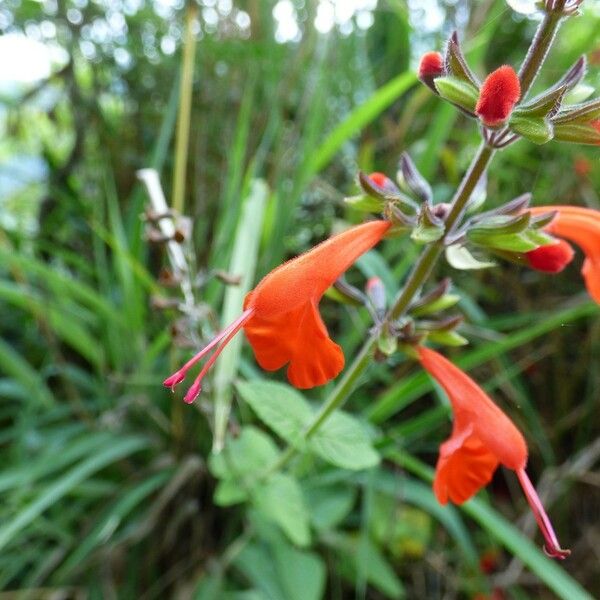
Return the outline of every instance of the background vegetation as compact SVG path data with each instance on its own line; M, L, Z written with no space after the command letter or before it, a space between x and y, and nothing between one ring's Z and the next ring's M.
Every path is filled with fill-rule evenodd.
M329 598L572 598L599 595L600 311L587 298L576 266L555 278L508 265L481 273L451 272L468 320L462 331L473 343L452 356L479 379L517 422L530 442L530 468L571 558L558 568L541 554L533 522L511 473L499 471L489 491L461 508L438 506L427 482L450 419L447 400L411 362L399 355L373 366L345 409L363 421L384 461L367 470L341 469L307 453L291 463L283 489L246 491L238 472L251 474L282 447L229 381L281 380L258 370L248 348L228 354L220 374L191 408L160 383L227 316L227 297L240 291L223 281L257 261L254 281L284 259L323 239L339 222L360 220L342 201L354 191L357 168L394 173L399 154L408 149L442 201L451 195L478 143L477 127L415 83L414 66L423 50L440 48L452 29L459 28L473 66L481 75L504 63L519 64L537 23L512 12L503 0L429 2L379 0L345 16L350 3L339 2L336 23L325 33L328 1L202 0L188 10L181 0L6 0L0 7L0 28L5 38L20 32L47 45L58 58L50 75L25 84L0 83L0 463L0 588L32 597L304 599ZM531 189L535 203L575 203L600 208L598 149L554 144L539 147L520 141L495 159L486 191L490 207ZM194 224L187 248L197 266L195 311L183 315L169 305L180 293L167 274L164 249L143 217L148 197L135 175L141 167L157 168L168 197L184 180L183 208ZM538 85L552 82L584 52L591 62L587 82L600 88L600 13L597 1L585 0L584 16L567 22ZM196 40L191 109L185 178L175 182L176 131L186 11L191 9ZM410 243L395 240L366 255L348 276L357 286L376 273L393 296L416 255ZM325 299L324 318L349 357L356 351L370 324L367 314ZM217 458L210 455L214 436L227 450ZM233 392L233 409L223 432L213 424L223 422ZM318 404L328 390L317 389L304 396ZM16 49L2 61L20 60Z

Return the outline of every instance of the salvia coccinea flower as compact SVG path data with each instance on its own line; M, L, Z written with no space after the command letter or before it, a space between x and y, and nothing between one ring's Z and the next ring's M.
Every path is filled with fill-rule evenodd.
M589 295L600 305L600 211L584 207L564 205L565 206L549 206L535 207L528 210L534 215L555 211L558 215L543 229L548 233L567 240L579 246L585 255L582 272ZM555 272L550 268L543 268L552 264L557 258L557 253L561 253L566 266L572 256L565 247L566 242L562 241L562 251L554 245L546 245L526 254L526 258L532 267L542 271Z
M189 404L200 394L202 380L226 345L242 328L262 369L274 371L288 364L287 373L289 381L298 388L309 388L323 384L337 376L344 367L344 357L341 348L331 340L318 311L318 304L324 293L355 260L379 242L391 225L388 221L379 220L358 225L330 238L307 252L283 264L267 274L245 298L242 314L175 373L164 381L164 385L171 388L183 381L190 368L215 349L183 398Z
M491 481L493 474L500 464L515 472L545 540L545 550L549 556L562 559L569 555L571 551L561 549L556 535L540 500L525 471L528 455L526 443L521 433L507 416L471 378L436 351L420 346L417 350L422 367L440 384L448 396L454 413L453 429L450 438L441 445L433 486L435 495L442 505L450 501L457 504L465 502Z
M519 78L513 68L507 65L500 67L489 75L484 81L481 87L479 97L476 106L476 113L484 125L491 127L498 127L507 121L521 94Z

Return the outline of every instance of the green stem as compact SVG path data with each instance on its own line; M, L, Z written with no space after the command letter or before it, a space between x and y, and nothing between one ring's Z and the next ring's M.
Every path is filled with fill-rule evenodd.
M188 147L189 143L190 119L191 111L196 38L193 29L197 13L196 4L189 3L186 13L185 35L183 47L183 53L182 74L180 84L180 93L176 140L174 172L172 194L172 208L182 215L184 208L185 187Z

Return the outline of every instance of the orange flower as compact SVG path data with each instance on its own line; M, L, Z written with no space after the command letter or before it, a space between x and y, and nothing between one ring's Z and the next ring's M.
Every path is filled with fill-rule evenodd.
M583 264L582 273L589 293L594 300L600 304L600 212L589 208L564 205L566 206L549 206L537 207L529 209L533 216L546 212L557 211L557 215L550 224L545 227L545 231L573 242L582 249L586 257ZM534 251L537 260L547 254L552 252L553 245L541 247ZM528 260L531 253L527 253Z
M486 78L482 85L478 101L476 107L476 113L485 125L491 127L496 127L502 124L507 120L520 97L520 84L519 79L513 68L507 65L504 65L497 69Z
M436 497L441 504L446 504L449 500L457 504L465 502L491 481L494 472L500 464L515 471L546 542L545 549L551 557L564 559L571 551L561 549L555 533L538 496L525 471L528 452L523 436L511 421L473 380L440 354L422 346L417 349L422 366L441 386L449 397L454 413L453 431L450 438L441 445L433 487Z
M254 290L246 295L243 314L176 372L164 381L165 386L173 388L185 378L187 371L213 349L217 347L184 397L187 403L193 402L200 392L202 380L228 342L243 328L260 366L269 371L288 365L287 374L289 381L298 388L308 388L323 384L337 376L344 366L344 358L341 348L331 340L318 311L318 304L324 293L357 258L379 242L390 226L388 221L372 221L349 229L329 239L307 252L283 264L264 277Z

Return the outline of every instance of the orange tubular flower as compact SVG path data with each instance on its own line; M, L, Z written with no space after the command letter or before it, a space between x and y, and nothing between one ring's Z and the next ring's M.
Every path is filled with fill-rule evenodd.
M553 211L558 213L551 223L544 228L546 232L568 240L578 245L586 256L583 265L582 272L589 294L600 305L600 212L589 208L564 205L566 206L543 206L529 209L533 216ZM550 256L556 252L553 245L547 245L525 255L533 269L537 268L547 260L551 260Z
M324 293L355 260L379 242L390 226L389 222L380 220L358 225L330 238L309 251L283 264L264 277L252 292L246 295L243 314L176 372L164 381L164 386L172 388L185 379L188 370L212 350L217 347L184 397L185 402L190 403L200 394L202 380L228 342L243 328L260 366L267 371L276 370L288 364L287 375L290 382L298 388L309 388L323 384L337 376L344 366L344 358L341 348L331 340L318 311L318 304Z
M494 472L500 464L515 471L545 540L545 550L549 556L562 559L569 555L571 551L561 549L555 533L538 496L525 471L528 453L526 444L520 432L511 421L473 380L440 354L421 345L417 350L422 367L442 386L449 398L454 412L454 421L451 437L441 445L433 487L436 497L441 504L446 504L449 500L457 504L465 502L491 481Z
M476 113L485 125L491 127L497 127L502 124L507 120L520 97L521 92L519 79L513 68L507 65L504 65L493 72L486 78L482 85L478 101L476 107Z

